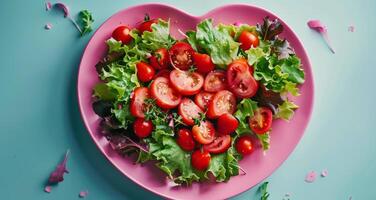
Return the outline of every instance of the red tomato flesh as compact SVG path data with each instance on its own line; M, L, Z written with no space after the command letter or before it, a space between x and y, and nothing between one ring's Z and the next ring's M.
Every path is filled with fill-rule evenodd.
M196 94L194 100L197 105L198 106L203 110L207 110L209 103L211 100L214 94L212 93L207 92L203 91L199 92L201 93Z
M131 113L134 117L143 118L145 117L144 112L146 111L146 107L144 102L145 100L145 99L149 98L149 89L145 87L139 87L135 89L132 96L130 106L130 111Z
M226 75L224 71L222 70L217 70L210 72L206 77L204 82L204 86L203 87L205 91L210 92L217 92L226 89L227 87Z
M177 133L177 142L182 149L186 151L192 151L194 149L195 145L195 141L193 139L192 134L190 130L186 129L182 128L184 129L179 129Z
M233 133L237 128L239 123L237 119L232 115L228 113L225 113L220 116L217 121L217 130L220 135L227 135Z
M242 98L249 98L253 97L256 93L258 89L258 83L254 78L248 65L246 62L239 61L235 61L228 66L227 75L227 81L230 89L237 97Z
M161 48L155 51L155 52L149 59L150 64L156 69L158 70L167 69L169 66L169 61L168 50L164 48Z
M118 27L113 31L112 36L114 39L121 42L125 45L130 43L133 39L130 34L131 30L128 26L123 25Z
M254 150L254 147L252 143L252 138L250 136L246 135L245 136L241 136L241 137L237 139L235 146L236 150L241 154L244 156L247 155L251 154Z
M243 31L240 35L238 40L239 40L240 44L241 42L240 48L245 51L251 48L251 47L255 47L254 48L259 46L259 39L257 35L248 31Z
M206 74L213 70L214 70L215 66L212 61L210 56L206 54L203 54L196 52L193 55L193 57L194 63L197 68L197 72L201 73L202 74Z
M138 29L142 35L144 31L147 31L152 32L152 30L151 25L155 23L158 23L158 20L157 19L153 19L151 20L145 21L140 24L138 28Z
M140 81L144 82L148 82L152 80L155 74L155 71L153 67L148 64L144 62L139 62L136 64L137 72L137 76Z
M187 125L192 126L194 125L194 119L200 117L200 113L204 113L203 112L192 100L188 98L184 98L181 102L178 107L178 112L181 117L182 117L182 121Z
M134 123L133 126L134 132L139 138L143 138L148 137L151 133L153 129L153 123L151 121L147 121L141 118L137 118Z
M168 79L164 77L157 77L152 83L150 87L151 92L151 96L155 99L156 99L156 104L160 107L166 109L170 109L175 107L178 106L181 100L181 95L173 89L173 88L170 83L169 79Z
M192 129L193 137L195 140L201 144L208 144L212 142L214 140L216 133L214 126L211 122L207 121L204 121L199 124L201 125L194 125Z
M219 92L218 92L213 96L211 101L210 102L208 107L207 116L212 119L213 119L217 118L223 114L228 113L232 114L235 112L236 106L236 98L234 94L227 90L223 90Z
M197 170L202 171L208 168L210 164L211 158L210 153L204 150L203 151L199 150L197 150L192 153L191 160L192 167Z
M202 146L204 147L202 148L210 153L218 154L226 152L231 145L231 136L229 135L218 136L212 143Z
M264 134L269 131L272 125L272 119L273 115L271 109L270 109L266 107L260 107L254 112L254 116L252 116L249 120L249 125L252 131L257 134Z
M198 73L194 72L185 71L179 70L172 70L170 74L170 80L173 87L180 93L184 95L193 95L198 93L202 87L203 85L204 79L202 75Z
M182 70L188 70L193 64L193 55L194 51L193 49L188 43L184 42L177 42L170 48L169 53L170 61L173 66Z

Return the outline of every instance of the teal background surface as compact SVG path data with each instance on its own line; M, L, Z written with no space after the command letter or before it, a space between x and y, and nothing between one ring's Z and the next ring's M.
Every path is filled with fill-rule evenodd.
M89 190L88 199L161 199L141 188L120 174L100 153L87 133L79 114L76 93L76 82L79 63L83 50L91 35L79 39L78 33L69 21L63 18L60 12L45 12L44 1L1 0L0 5L0 137L0 199L8 200L19 199L78 199L79 190ZM267 179L270 183L270 200L281 200L287 192L291 194L290 200L348 200L351 195L353 200L367 200L376 199L375 181L376 159L376 115L374 110L376 94L375 86L376 62L375 48L376 44L376 0L355 1L349 0L337 1L321 0L309 1L287 0L273 0L253 1L249 0L236 2L254 4L272 11L286 21L297 34L304 44L312 63L315 83L315 102L313 115L303 138L293 153L275 173ZM149 2L144 0L91 0L67 1L73 15L82 9L92 10L95 20L94 29L114 13L129 6ZM43 192L43 186L49 174L60 160L67 148L71 149L71 156L68 162L70 173L65 176L65 180L49 194ZM177 1L167 0L159 2L172 5L196 15L200 15L218 6L234 2L230 0L197 0ZM332 55L318 34L307 28L306 21L314 18L322 20L328 27L336 53ZM305 174L312 170L319 173L324 169L328 169L329 175L310 184L304 182ZM239 200L259 199L256 187L233 198ZM49 21L54 27L49 31L44 30L44 26ZM355 32L348 32L348 25L355 25Z

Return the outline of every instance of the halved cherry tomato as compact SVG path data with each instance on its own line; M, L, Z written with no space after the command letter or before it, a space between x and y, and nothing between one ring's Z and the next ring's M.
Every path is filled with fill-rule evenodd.
M180 69L185 70L189 69L193 64L193 55L194 51L193 49L188 43L184 42L177 42L170 48L169 53L170 61L173 66Z
M252 138L250 136L246 135L245 136L241 136L241 137L237 139L235 146L236 150L241 154L244 156L247 155L251 154L254 150L254 147L252 143Z
M253 97L256 93L258 89L258 83L253 77L247 64L241 61L234 61L228 66L227 75L227 81L230 89L237 97L242 98L249 98Z
M203 148L205 150L209 152L210 153L218 154L226 152L231 145L231 136L229 135L222 135L224 136L220 136L215 139L214 140L212 143L204 145Z
M195 99L194 100L197 105L198 106L203 110L207 110L209 103L212 98L212 96L215 94L203 91L201 91L201 92L195 95Z
M192 126L194 125L194 120L195 118L199 118L201 113L203 112L192 100L188 98L185 98L181 100L181 102L178 107L178 112L181 117L182 117L182 121L187 125Z
M268 132L272 125L272 119L273 115L271 109L270 109L266 107L259 107L254 113L254 114L249 120L249 125L252 131L257 134L263 134L267 132Z
M195 168L197 170L202 171L208 168L210 164L211 158L210 153L204 150L197 150L193 152L191 158L191 163L194 169Z
M217 130L219 134L223 135L227 135L233 133L237 128L239 123L237 119L232 115L228 113L225 113L220 116L217 121Z
M155 69L159 70L163 69L167 69L169 66L169 61L168 50L165 48L161 48L157 50L156 50L153 55L149 58L150 63Z
M208 144L212 142L214 140L216 133L214 126L211 122L207 121L202 121L198 127L198 125L194 125L192 129L193 137L195 140L201 144Z
M170 73L170 71L166 69L164 69L159 71L158 71L155 76L155 78L160 77L164 77L168 79L169 79Z
M193 57L194 63L197 68L197 72L201 73L202 74L206 74L213 70L214 70L215 66L212 61L210 56L206 54L203 54L196 52L193 55Z
M133 39L131 35L130 34L131 30L128 26L122 25L118 27L113 31L112 36L115 40L120 41L125 45L130 43Z
M179 70L172 70L170 74L170 80L173 87L180 93L184 95L193 95L198 93L203 85L204 79L202 75L198 73L194 72L185 71Z
M233 61L234 62L241 62L248 66L249 67L249 71L253 77L254 70L253 66L249 65L247 60L244 58L242 57L238 59Z
M148 82L152 80L155 74L155 71L153 67L146 63L141 61L136 64L137 72L137 76L140 81L144 82Z
M187 151L192 151L194 149L195 145L195 141L193 139L192 134L190 130L186 129L182 128L184 129L179 129L177 133L177 142L181 148Z
M170 83L169 79L168 79L164 77L157 77L152 83L150 87L151 92L151 96L155 99L156 99L156 104L160 107L166 109L170 109L175 107L178 106L181 100L181 96L178 92L174 90Z
M204 86L203 87L205 91L210 92L217 92L226 89L227 87L226 75L224 71L220 70L217 70L210 72L206 77L204 82Z
M134 132L139 138L143 138L148 137L151 133L153 129L153 123L150 121L145 120L141 118L137 118L134 123L133 126Z
M208 117L213 119L218 117L225 113L229 113L232 114L235 112L236 106L236 99L235 95L231 92L227 90L223 90L221 91L216 93L213 97L209 104L207 114Z
M152 30L151 25L155 23L158 23L158 20L156 19L147 20L149 19L146 20L139 25L138 29L142 35L144 31L147 31L152 32Z
M241 42L240 48L245 51L251 48L251 47L255 47L254 48L259 46L259 39L257 35L251 32L247 31L243 31L240 35L238 40L239 40L240 44Z
M143 118L145 117L144 112L146 111L145 102L144 104L145 99L149 98L149 89L145 87L139 87L135 89L132 96L130 106L130 111L131 113L134 117Z

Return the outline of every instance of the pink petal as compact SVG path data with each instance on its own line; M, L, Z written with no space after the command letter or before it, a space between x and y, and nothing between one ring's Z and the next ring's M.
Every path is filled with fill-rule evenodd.
M355 30L355 26L351 25L348 27L348 31L350 32L354 32Z
M52 186L45 186L44 190L46 193L50 193L52 188L50 187Z
M48 23L45 25L45 29L48 30L52 29L53 25L52 27L52 24Z
M321 176L324 177L326 177L328 175L328 171L329 170L325 169L321 172Z
M51 10L52 6L51 2L47 2L45 3L46 11L47 11Z
M81 198L85 198L88 194L88 193L87 189L86 191L81 191L79 194L80 199Z
M309 172L306 176L305 179L305 180L307 183L311 183L315 181L316 179L316 172L314 171Z
M310 28L320 33L324 39L332 53L336 53L335 52L332 46L328 35L326 26L325 25L320 22L322 21L316 20L309 20L307 24L309 27Z
M64 17L68 17L70 15L69 8L69 7L62 3L56 3L53 5L60 9L64 12Z

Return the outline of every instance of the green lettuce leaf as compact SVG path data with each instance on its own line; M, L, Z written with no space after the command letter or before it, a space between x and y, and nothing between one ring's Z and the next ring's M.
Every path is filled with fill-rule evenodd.
M250 65L254 65L254 63L256 63L260 58L265 56L266 54L262 48L258 47L259 48L251 48L248 50L244 52L247 54L248 64Z
M255 134L259 140L261 144L262 145L263 151L267 151L270 147L270 132L270 131L263 134Z
M212 155L210 164L208 168L205 173L205 178L208 178L208 174L211 173L216 177L216 181L219 182L227 181L232 177L230 176L235 176L239 174L239 165L238 160L240 159L240 155L236 152L232 145L225 153L220 154L216 155ZM235 140L234 138L233 142L233 144Z
M237 109L237 110L234 114L234 116L238 119L239 123L237 130L236 128L236 133L239 135L246 133L252 133L252 131L250 129L248 121L248 118L253 116L254 114L254 112L258 107L256 102L250 99L244 99L238 104Z
M194 181L200 180L200 178L193 169L191 165L191 154L188 152L186 152L176 143L174 138L166 136L162 137L162 143L158 144L153 144L149 147L150 151L155 158L160 161L157 165L160 169L166 173L169 177L179 183L183 183L190 184ZM179 175L176 177L174 177L177 171Z
M158 49L163 47L168 49L176 42L174 38L171 37L169 33L170 29L169 21L165 21L159 18L158 23L156 23L152 24L151 29L152 27L152 32L146 31L143 32L142 37L142 46L143 48L153 52Z
M294 112L298 107L297 105L292 102L288 100L287 99L284 103L278 106L277 112L274 116L275 118L284 119L286 121L290 121L294 114Z
M223 29L219 29L214 27L211 18L203 21L197 25L196 40L199 47L206 51L211 57L214 64L218 65L220 67L225 68L229 64L235 59L236 60L239 47L239 43L235 42L231 36L227 31Z
M122 50L122 43L118 41L113 38L111 38L107 40L106 43L108 47L108 51L109 53L113 52L117 52Z
M196 41L196 32L194 31L187 31L186 33L187 37L187 41L195 51L199 51L197 39Z

